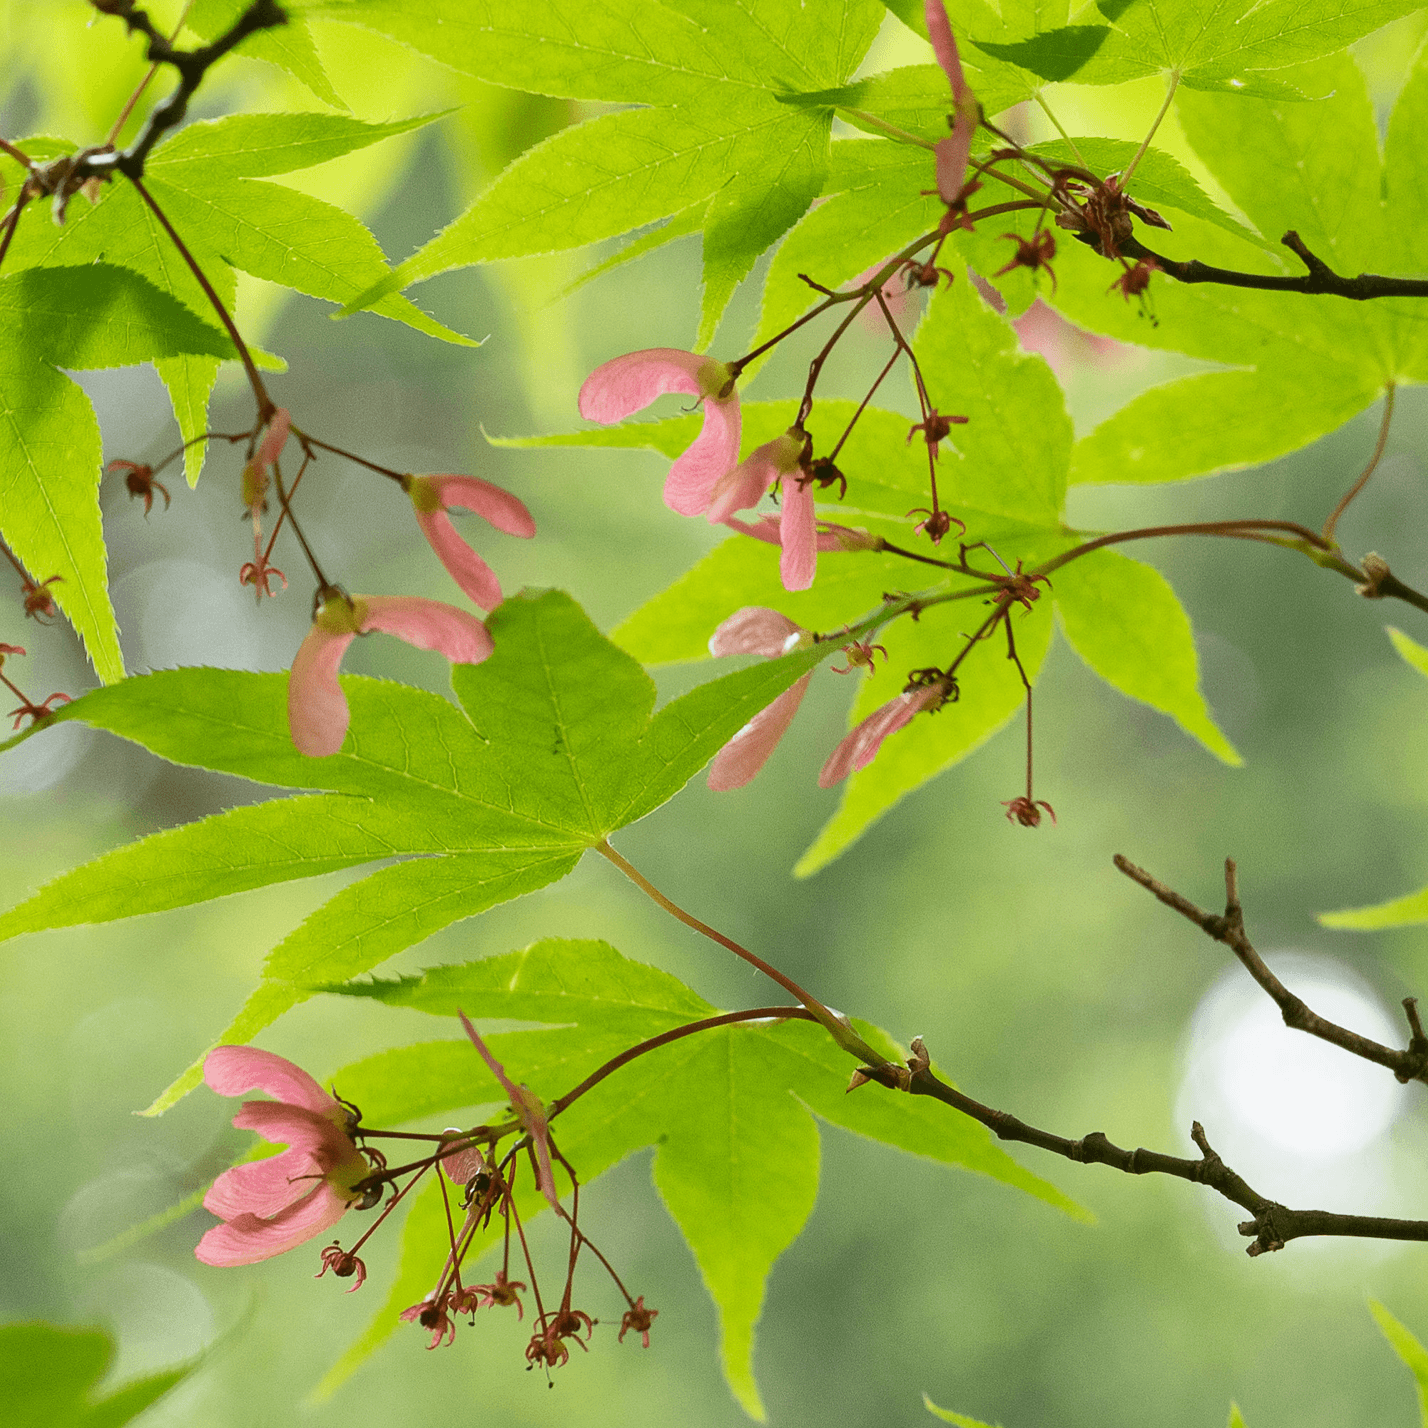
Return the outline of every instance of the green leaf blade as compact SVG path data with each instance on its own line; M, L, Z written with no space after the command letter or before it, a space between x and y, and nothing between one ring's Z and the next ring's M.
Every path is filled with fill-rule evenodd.
M1067 640L1087 665L1120 692L1171 716L1182 729L1228 765L1240 766L1241 758L1212 719L1199 688L1198 660L1190 623L1168 582L1153 568L1113 551L1101 550L1067 565L1054 575L1056 611Z

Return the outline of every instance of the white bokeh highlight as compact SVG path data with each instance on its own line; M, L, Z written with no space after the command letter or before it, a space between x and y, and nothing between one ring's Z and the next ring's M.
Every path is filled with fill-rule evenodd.
M1285 1025L1277 1006L1237 963L1208 990L1192 1017L1176 1108L1177 1129L1187 1132L1192 1120L1199 1120L1222 1158L1262 1194L1296 1207L1334 1209L1357 1213L1392 1213L1393 1191L1391 1128L1404 1108L1408 1091L1389 1071ZM1285 952L1264 959L1285 985L1324 1018L1394 1048L1406 1044L1408 1026L1395 1021L1373 989L1348 968L1332 959Z

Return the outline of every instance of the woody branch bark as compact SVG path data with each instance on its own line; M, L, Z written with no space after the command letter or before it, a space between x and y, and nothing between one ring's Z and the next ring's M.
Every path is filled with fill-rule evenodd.
M1150 261L1169 276L1184 284L1212 283L1242 288L1313 295L1319 294L1336 295L1356 302L1388 297L1428 297L1428 279L1393 277L1363 273L1351 278L1336 273L1306 246L1296 231L1290 229L1280 241L1300 258L1309 272L1297 277L1250 273L1216 267L1197 260L1179 261L1161 255L1134 238L1123 240L1118 246L1128 258Z
M987 1106L940 1080L930 1069L930 1056L921 1038L914 1038L906 1071L890 1066L860 1068L853 1084L874 1080L888 1088L931 1097L979 1121L1002 1140L1021 1142L1080 1163L1098 1163L1129 1174L1163 1174L1204 1185L1250 1213L1251 1218L1238 1224L1239 1233L1252 1241L1246 1251L1251 1257L1283 1248L1290 1240L1307 1237L1346 1237L1428 1242L1428 1221L1347 1214L1315 1209L1294 1209L1261 1194L1220 1159L1199 1122L1192 1123L1192 1138L1202 1154L1193 1160L1144 1149L1125 1150L1098 1131L1074 1140L1035 1127L1006 1112ZM1234 861L1225 860L1226 908L1223 914L1205 911L1119 854L1113 859L1118 869L1232 951L1279 1008L1286 1024L1390 1070L1400 1082L1428 1079L1428 1041L1413 997L1402 1002L1412 1035L1406 1051L1387 1047L1322 1018L1286 987L1266 965L1246 935Z
M1248 938L1238 891L1236 863L1228 858L1225 864L1226 906L1224 914L1205 911L1119 854L1114 856L1115 867L1165 904L1202 929L1207 935L1229 947L1256 982L1279 1006L1285 1025L1331 1043L1341 1049L1390 1070L1401 1083L1417 1080L1428 1082L1428 1042L1417 1011L1416 998L1405 998L1403 1003L1410 1030L1410 1043L1404 1051L1390 1048L1323 1018L1292 992L1269 969Z

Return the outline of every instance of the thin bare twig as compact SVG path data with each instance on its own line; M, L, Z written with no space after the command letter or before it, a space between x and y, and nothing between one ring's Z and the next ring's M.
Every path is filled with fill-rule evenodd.
M1224 914L1208 913L1121 855L1115 855L1114 866L1162 902L1202 929L1207 935L1229 947L1256 982L1279 1007L1285 1024L1390 1070L1401 1083L1416 1080L1428 1081L1428 1042L1417 1019L1416 1004L1411 997L1404 1002L1412 1036L1408 1049L1396 1051L1317 1015L1301 998L1290 992L1264 962L1248 938L1238 892L1236 864L1230 858L1225 861L1226 907Z
M1326 541L1333 541L1335 529L1340 518L1349 505L1362 490L1375 471L1384 453L1395 406L1396 384L1391 381L1386 384L1384 406L1377 442L1365 468L1351 488L1347 491L1326 521L1322 533Z

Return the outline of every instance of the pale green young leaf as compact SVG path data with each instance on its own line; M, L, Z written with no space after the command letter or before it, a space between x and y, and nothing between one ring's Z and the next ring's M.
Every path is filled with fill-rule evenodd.
M766 280L760 322L751 346L762 345L822 299L798 276L804 272L826 287L841 288L935 228L944 209L934 193L924 192L934 186L933 156L923 149L869 140L836 142L825 194L831 195L800 220L776 252ZM830 325L844 315L837 311L823 320Z
M599 117L561 131L519 157L463 214L385 279L348 305L352 311L396 290L459 266L568 249L623 234L676 213L716 193L737 171L764 166L768 149L789 123L791 110L760 91L720 92L676 109L631 109Z
M1384 225L1384 250L1379 270L1407 274L1428 273L1428 154L1421 140L1428 127L1428 48L1422 49L1390 116L1384 147L1384 191L1392 221Z
M714 84L763 89L768 81L755 67L709 43L703 27L668 7L643 0L604 0L596 6L581 0L551 0L539 6L503 4L495 0L332 0L320 9L324 15L374 29L467 74L490 83L562 98L665 106L687 103Z
M1244 95L1291 98L1293 92L1276 76L1263 74L1328 55L1418 7L1410 0L1272 0L1254 7L1252 0L1227 0L1209 10L1198 0L1142 0L1127 7L1100 6L1116 30L1077 77L1080 83L1115 83L1168 70L1178 72L1191 87L1221 86Z
M587 283L631 262L680 237L691 236L702 231L708 200L702 200L667 219L661 221L646 232L632 239L606 258L596 263L582 273L561 294L566 297ZM499 439L491 444L504 444Z
M702 428L703 416L696 413L656 420L631 420L615 426L594 427L574 432L532 436L495 436L482 432L491 446L519 449L555 447L607 448L656 451L673 460L694 441ZM744 404L744 412L748 411L749 404Z
M1245 1420L1237 1404L1232 1402L1230 1409L1227 1428L1246 1428Z
M889 137L885 124L933 143L948 135L948 118L953 109L948 79L938 64L899 66L832 89L778 96L782 102L803 106L833 106L848 124L880 137ZM989 118L1029 98L1034 88L1025 72L970 50L963 55L964 76Z
M267 177L308 168L368 147L382 139L417 130L445 116L440 112L382 123L368 123L343 115L312 113L251 113L189 123L154 149L145 171L183 187L199 184L216 186L233 178Z
M1394 1351L1413 1374L1416 1382L1422 1424L1428 1425L1428 1351L1420 1340L1379 1301L1370 1298L1369 1307L1381 1331Z
M215 321L212 306L152 213L129 184L123 183L100 190L99 202L92 206L85 202L71 203L66 224L22 223L5 261L8 271L34 266L84 267L101 261L126 267L153 283L160 291L180 301L203 322ZM188 355L155 359L155 365L167 388L185 442L207 429L207 403L218 371L218 359ZM236 288L235 274L226 263L200 246L195 255L220 299L231 311ZM197 483L207 443L197 442L185 452L185 473L190 485ZM260 367L270 365L260 353L253 354Z
M702 351L712 339L719 321L737 285L746 278L760 255L803 217L824 184L831 122L830 111L787 109L785 121L765 131L758 162L745 163L713 197L705 212L701 312L696 346Z
M0 331L0 535L36 585L60 577L46 586L80 638L101 681L123 680L124 670L115 617L108 593L106 557L98 498L102 443L90 400L71 379L25 351Z
M1338 391L1325 391L1301 366L1280 368L1268 363L1259 370L1197 374L1148 390L1082 438L1074 449L1071 481L1086 484L1172 481L1205 473L1239 469L1292 452L1349 420L1377 395L1354 381ZM1275 421L1265 422L1265 411L1274 411Z
M584 1184L636 1149L655 1144L654 1181L694 1253L721 1314L724 1368L732 1390L752 1416L762 1412L752 1371L753 1336L768 1274L776 1258L799 1233L816 1197L819 1138L813 1115L904 1150L989 1175L1075 1215L1078 1207L1007 1157L981 1126L914 1098L886 1093L846 1095L850 1062L820 1028L799 1022L742 1024L706 1031L658 1049L591 1089L553 1123L552 1132ZM666 973L625 960L605 943L551 939L503 957L430 971L421 978L342 989L439 1015L566 1022L561 1030L491 1036L492 1049L514 1076L549 1104L629 1045L714 1011ZM333 1078L373 1123L402 1123L505 1098L492 1077L463 1041L401 1048L357 1064ZM522 1217L541 1208L532 1188L519 1177ZM433 1281L442 1249L436 1237L421 1246ZM861 1027L888 1054L898 1054L884 1033Z
M198 439L208 428L208 407L220 366L220 359L182 355L176 357L155 359L154 366L168 393L181 439L185 443L184 460L185 477L190 488L196 486L204 464L208 442Z
M1134 307L1105 296L1102 279L1108 268L1084 253L1070 253L1061 267L1057 306L1078 324L1128 340L1240 366L1246 370L1190 376L1142 394L1077 445L1073 481L1129 481L1175 479L1266 460L1293 450L1340 425L1379 397L1385 385L1428 379L1428 336L1419 311L1408 303L1350 304L1334 298L1294 298L1156 279L1150 291L1158 324L1153 327ZM1186 134L1238 204L1270 240L1292 227L1339 272L1382 271L1393 263L1384 235L1413 225L1418 158L1401 140L1390 145L1388 169L1380 173L1375 122L1361 76L1347 57L1322 63L1312 72L1336 89L1332 97L1314 105L1280 105L1230 96L1190 96L1181 107ZM1271 256L1188 218L1177 222L1175 238L1155 238L1171 255L1249 271L1302 271L1301 265L1276 245ZM1408 205L1405 225L1394 206L1401 197ZM1411 116L1418 90L1404 91Z
M939 1406L924 1392L922 1396L924 1405L928 1412L942 1421L956 1425L956 1428L993 1428L995 1426ZM994 1428L1000 1428L999 1424Z
M1186 136L1234 201L1272 244L1287 230L1296 230L1308 247L1338 271L1348 274L1369 270L1382 259L1381 184L1377 129L1362 73L1347 53L1321 62L1303 73L1332 95L1312 104L1279 104L1231 95L1187 92L1177 104Z
M775 607L808 630L829 631L857 620L880 605L882 594L904 579L908 563L900 558L867 552L821 554L816 584L805 592L785 592L779 574L779 550L766 543L736 535L724 541L666 590L643 605L612 632L612 638L648 666L709 658L708 640L722 620L743 606Z
M636 662L601 635L568 597L547 591L506 601L490 618L498 653L482 665L457 667L452 681L478 732L489 740L487 766L513 811L536 806L587 847L648 812L674 794L755 713L815 665L824 652L804 651L734 674L675 700L651 720L655 686Z
M285 24L256 32L244 39L237 48L237 53L266 61L294 77L322 101L340 109L349 108L333 87L322 65L306 21L300 14L289 12ZM184 24L204 41L211 41L231 28L247 7L243 0L193 0L184 10Z
M1070 244L1058 264L1059 289L1051 302L1076 325L1129 342L1241 367L1245 371L1193 374L1143 393L1082 439L1073 458L1073 482L1172 480L1260 461L1293 450L1333 429L1372 403L1399 366L1385 346L1392 318L1331 297L1296 297L1288 304L1283 295L1154 278L1149 295L1154 321L1139 306L1105 290L1115 270L1089 252ZM1189 215L1178 219L1175 234L1156 241L1172 254L1242 271L1275 271L1280 265L1261 250ZM1266 410L1276 411L1274 424L1262 420Z
M419 825L379 804L342 795L318 795L243 806L138 840L58 877L21 905L0 916L0 940L32 930L109 921L179 907L278 882L323 874L399 853L438 851L433 833L425 837L426 848L410 847Z
M264 964L262 981L213 1044L240 1044L251 1040L261 1030L335 980L356 977L447 926L555 882L574 869L582 850L567 852L500 848L413 859L383 868L338 892L271 950ZM144 1110L145 1115L161 1114L199 1084L208 1047Z
M936 291L914 343L933 403L943 412L968 416L967 425L955 427L950 441L964 459L947 493L949 503L1019 520L1055 524L1060 520L1073 435L1060 387L1045 360L1021 352L1012 328L988 307L970 281L959 275L958 280Z
M839 808L795 867L796 876L808 876L832 861L902 797L980 747L1024 705L1025 692L1014 663L1006 657L1006 636L999 631L994 641L973 650L959 671L961 696L933 714L922 715L886 741L871 766L850 776ZM859 721L902 691L909 669L942 666L961 643L960 632L974 628L975 612L953 603L924 611L917 622L898 622L878 636L888 648L888 662L862 684L850 718ZM1013 614L1017 652L1028 677L1034 681L1052 636L1050 601L1043 598L1030 612ZM1023 760L1019 750L1007 770L1008 799L1023 794Z
M1428 886L1417 891L1376 905L1319 914L1316 919L1324 926L1348 930L1371 931L1400 926L1428 923ZM1390 638L1397 652L1411 668L1428 678L1428 649L1395 627L1387 627Z
M1127 697L1141 701L1170 716L1191 736L1228 764L1239 766L1241 759L1211 717L1199 688L1198 663L1190 622L1168 582L1157 570L1111 550L1100 550L1068 564L1053 575L1057 616L1068 641L1089 667Z
M151 838L80 868L0 918L0 936L174 907L266 884L396 857L407 858L339 891L271 954L260 985L224 1037L243 1041L323 984L356 976L439 929L565 876L586 849L671 798L749 719L830 652L816 648L737 672L681 696L652 716L655 686L637 664L602 636L566 595L540 592L507 600L490 619L497 652L481 666L456 666L452 681L471 718L433 694L373 679L344 679L353 719L343 750L324 759L305 759L290 744L283 677L201 669L162 672L93 693L59 710L48 723L77 719L133 739L170 760L224 771L271 785L326 790L327 797L282 800L245 808ZM198 1082L197 1062L150 1109L160 1111Z
M185 189L151 176L148 186L173 224L192 242L223 256L223 261L240 270L311 296L341 304L381 279L389 271L380 247L364 224L343 210L282 185L238 178L216 185L203 180L198 169L186 173L193 187ZM428 335L460 345L480 345L426 314L400 294L390 294L370 310L405 323Z
M663 0L667 8L688 16L702 30L705 41L733 75L745 67L771 92L786 92L838 84L851 77L876 35L884 13L878 0Z
M672 1025L711 1016L715 1009L670 973L624 956L608 943L594 939L546 939L518 951L464 963L436 966L415 977L352 983L324 988L344 995L374 998L388 1004L450 1017L456 1009L479 1005L481 1017L599 1027L642 1036L655 1035Z

